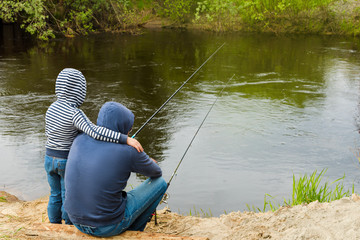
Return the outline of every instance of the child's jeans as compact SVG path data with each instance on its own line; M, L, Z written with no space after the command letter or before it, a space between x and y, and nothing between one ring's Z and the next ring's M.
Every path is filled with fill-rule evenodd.
M47 210L49 219L51 223L61 223L63 218L66 224L72 224L68 216L63 207L63 205L65 198L65 189L64 178L65 170L67 159L61 159L45 155L45 169L47 173L47 178L51 189L51 193L49 199Z
M146 226L147 222L151 220L152 215L167 189L167 184L163 177L157 178L150 178L145 181L140 185L131 191L127 192L127 199L124 217L121 222L111 225L104 226L100 227L95 227L79 224L74 223L74 225L81 231L90 235L101 237L108 237L112 236L117 235L127 230L139 231L143 231Z

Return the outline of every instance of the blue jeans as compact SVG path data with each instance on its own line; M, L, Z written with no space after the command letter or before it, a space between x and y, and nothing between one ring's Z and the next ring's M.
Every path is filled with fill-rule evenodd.
M124 217L121 222L111 225L96 227L88 226L74 223L75 226L81 231L87 234L99 237L108 237L117 235L127 230L139 231L143 231L145 229L146 225L151 219L152 215L167 189L167 184L165 180L161 177L157 178L150 178L145 181L140 185L131 191L127 192L127 199Z
M61 159L45 155L45 169L47 173L47 179L51 189L51 193L49 199L47 210L49 219L51 223L61 223L63 218L66 224L72 224L68 216L63 207L63 205L65 198L65 187L64 180L65 170L67 159Z

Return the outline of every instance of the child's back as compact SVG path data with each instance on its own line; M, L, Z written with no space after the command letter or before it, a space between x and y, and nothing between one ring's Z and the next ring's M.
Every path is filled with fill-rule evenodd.
M66 224L72 224L63 208L63 203L65 199L65 191L64 176L67 159L70 148L75 138L79 132L83 132L92 137L98 140L127 144L134 147L139 151L143 151L139 142L132 138L130 138L125 134L113 131L103 127L94 125L78 107L83 103L86 95L86 80L82 73L76 69L66 68L60 72L57 78L55 89L57 100L47 109L45 120L46 124L45 131L47 137L45 163L45 169L47 173L47 177L51 190L48 206L48 215L51 223L61 223L63 218Z
M55 92L57 96L57 101L51 104L46 113L46 125L45 132L47 137L46 150L47 155L66 158L70 149L72 142L79 132L82 131L96 139L126 144L127 136L117 132L112 132L107 129L94 125L78 107L83 103L86 96L86 80L82 73L76 69L66 68L58 75L56 82Z

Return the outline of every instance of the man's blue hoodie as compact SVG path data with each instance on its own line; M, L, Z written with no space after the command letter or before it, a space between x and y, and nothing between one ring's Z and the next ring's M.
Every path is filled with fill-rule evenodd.
M75 139L72 145L68 158L65 175L65 186L66 190L64 207L73 223L97 227L114 224L120 222L123 218L126 202L126 192L123 191L132 172L140 173L148 177L160 177L162 174L160 167L150 159L148 155L144 152L139 153L135 148L127 145L100 141L92 138L85 134L80 134ZM133 113L121 104L114 102L106 102L100 110L97 121L97 125L105 127L112 130L126 134L131 130L134 122L134 117Z

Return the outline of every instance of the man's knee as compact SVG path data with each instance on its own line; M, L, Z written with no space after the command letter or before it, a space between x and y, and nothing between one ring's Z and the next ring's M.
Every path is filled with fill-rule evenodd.
M165 192L167 188L167 184L164 178L163 177L160 177L156 178L152 179L152 180L159 188L160 189L165 193Z

